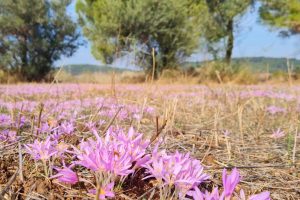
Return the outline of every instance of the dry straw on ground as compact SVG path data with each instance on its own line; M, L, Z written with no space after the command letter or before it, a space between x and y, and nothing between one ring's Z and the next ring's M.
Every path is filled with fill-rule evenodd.
M2 102L15 102L27 100L43 103L50 99L59 102L75 99L83 100L87 98L103 97L115 99L118 103L135 105L142 110L147 106L155 107L155 115L142 117L138 120L120 120L114 115L100 131L105 129L109 126L116 125L128 128L132 125L149 138L156 139L160 137L164 138L163 146L169 151L191 152L192 156L202 161L206 171L212 175L211 185L221 185L220 175L223 168L231 169L235 167L239 168L243 177L240 185L249 195L265 190L269 190L273 199L300 199L300 161L299 152L300 148L299 119L300 86L284 85L262 85L254 86L218 85L209 86L199 85L163 85L155 84L133 85L91 85L30 85L0 86L1 92L0 98ZM49 181L45 181L37 169L32 165L32 161L27 154L21 153L18 147L18 142L7 144L0 144L0 174L1 194L3 198L40 199L81 199L85 195L80 190L80 186L73 188L59 184L54 184ZM121 190L117 193L118 199L138 199L151 188L147 188L141 191L134 187ZM10 91L17 89L21 91L36 87L45 88L51 87L66 91L59 94L49 94L46 89L41 93L22 94ZM31 126L19 133L21 137L20 143L32 142ZM92 120L98 118L97 114L102 108L87 109L85 114ZM271 137L273 131L279 128L284 131L285 136L277 139ZM272 114L267 110L271 106L285 109ZM30 115L38 117L42 109L35 109ZM83 119L78 119L77 135L82 135L79 123ZM76 138L66 138L71 141L76 145ZM23 111L24 116L30 114Z

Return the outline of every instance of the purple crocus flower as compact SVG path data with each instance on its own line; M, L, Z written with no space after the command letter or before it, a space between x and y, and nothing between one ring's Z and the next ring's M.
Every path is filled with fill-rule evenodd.
M269 108L268 106L266 110L271 114L274 115L278 113L286 113L286 109L284 108L273 106L269 106Z
M192 197L193 197L194 200L224 200L224 197L220 197L218 188L217 187L213 188L213 191L211 192L206 191L203 193L200 191L198 187L195 187L193 191L189 191L187 194Z
M205 200L223 200L224 198L222 196L220 197L218 188L216 186L210 194L208 191L205 191L205 194L203 195Z
M69 184L76 184L79 180L77 174L72 169L74 166L74 164L68 167L64 166L62 169L58 168L55 167L54 169L59 172L57 174L51 177L52 178L57 178L58 181Z
M55 149L55 145L50 139L50 137L49 137L44 141L39 141L36 139L33 144L30 144L24 145L26 149L27 153L28 153L36 160L47 160L57 153L57 150Z
M8 130L7 137L7 138L9 142L13 142L17 141L18 138L17 133L16 131L10 130L9 132Z
M222 132L226 138L227 137L230 135L230 131L226 130L225 130Z
M273 131L271 136L269 137L276 139L281 138L285 136L285 132L283 131L279 128L275 131Z
M174 154L168 155L163 151L159 153L157 151L157 146L153 151L151 160L143 166L148 170L149 176L145 177L145 179L148 178L153 177L160 181L162 181L166 184L171 186L174 185L179 191L181 196L185 196L189 190L197 186L201 183L209 178L208 174L203 173L203 167L199 161L195 159L190 158L189 154L182 154L178 152Z
M266 191L264 192L262 192L262 193L250 196L249 200L271 200L270 196L270 192Z
M2 130L4 131L0 131L0 141L5 141L7 138L7 132L6 134L7 130Z
M114 183L113 181L112 183L110 183L104 186L100 187L99 195L99 199L103 200L107 198L105 197L111 197L111 198L115 197L115 195L113 191ZM93 190L89 190L89 194L90 193L94 195L98 194L97 193L96 189L91 189Z
M126 176L134 171L130 169L132 166L132 161L131 157L127 151L123 150L121 146L113 142L105 144L100 140L96 141L90 140L87 142L82 142L80 145L80 150L75 149L77 156L78 160L76 163L94 171L102 171L111 172L117 175Z
M57 151L57 156L60 157L64 157L64 156L63 154L68 150L69 146L68 144L63 141L60 142L56 141L56 145L55 148Z
M90 131L96 129L96 123L91 121L87 122L86 121L85 125Z
M0 132L0 140L3 141L13 142L17 141L18 137L16 131L10 130L4 130Z
M268 191L266 191L264 192L250 196L248 200L271 200L270 196L270 192ZM240 190L240 195L239 199L244 200L246 200L246 197L243 189Z
M100 121L99 119L98 125L101 126L105 124L107 122L105 120L101 119Z
M41 125L38 129L38 127L36 127L37 132L40 133L44 133L51 132L51 128L52 129L46 121L45 123L41 123Z
M198 187L195 187L193 191L186 192L188 193L186 194L192 197L193 197L194 200L205 200L204 198L204 194L202 193Z
M227 171L225 168L223 171L222 177L224 190L222 194L222 196L226 198L230 198L233 193L235 189L235 188L240 181L240 174L236 168L235 168L231 171L233 172L229 175L227 175Z
M73 133L75 128L74 127L74 126L72 122L64 122L60 125L60 129L61 133L65 134L70 135Z
M0 124L3 126L9 126L12 122L11 121L11 117L8 115L4 114L0 114Z

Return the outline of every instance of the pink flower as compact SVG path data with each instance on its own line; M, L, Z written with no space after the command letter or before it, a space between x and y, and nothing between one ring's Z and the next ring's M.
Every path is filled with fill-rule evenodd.
M114 141L121 144L123 147L123 144L126 150L130 155L132 159L133 163L135 161L141 163L139 160L140 159L144 156L146 152L146 148L147 148L150 142L149 140L144 140L143 138L143 134L138 133L131 127L126 135L121 131L115 132L117 133L108 132Z
M12 130L8 132L7 137L8 141L13 142L17 141L18 138L17 133L16 131L12 131Z
M189 190L188 195L193 197L194 200L224 200L224 197L220 197L218 188L217 187L213 188L213 191L211 192L206 191L203 193L202 193L197 186L196 188L195 186L194 191L190 191Z
M41 123L41 126L39 127L34 128L37 130L38 134L43 133L51 132L52 130L52 129L46 121L45 123Z
M53 168L58 171L58 174L55 175L50 178L57 178L58 180L58 181L69 184L76 184L79 180L77 175L71 168L75 165L72 165L68 167L64 166L62 169L58 168Z
M283 131L279 128L275 131L273 131L271 136L269 137L274 138L276 139L281 138L285 136L285 132Z
M235 188L240 181L240 174L236 168L235 168L231 171L233 172L229 175L227 175L227 171L225 168L223 171L222 177L224 190L222 194L222 196L226 198L231 197L235 189Z
M73 123L71 122L63 122L60 127L60 129L61 133L65 134L70 135L72 134L75 128L74 127Z
M189 191L187 194L192 197L193 197L194 200L204 200L204 195L203 194L198 187L195 187L193 191Z
M45 141L39 141L36 139L33 144L30 144L24 145L28 153L36 160L47 160L57 153L57 151L55 148L55 144L51 141L49 136Z
M189 154L182 154L178 152L174 154L169 155L164 152L157 153L157 146L153 152L151 160L147 163L143 165L147 170L149 174L146 178L154 177L159 180L169 185L174 185L180 192L183 196L191 189L197 186L201 183L209 178L208 174L203 173L203 167L198 160L190 158Z
M222 200L225 198L221 196L222 197L220 197L218 188L216 186L210 194L208 191L205 191L204 198L206 200Z
M268 112L273 115L279 113L286 113L286 109L284 108L282 108L274 106L269 106L267 109Z
M94 171L102 171L111 172L117 175L126 176L134 171L130 169L132 166L132 161L130 156L128 152L123 150L119 145L112 143L105 144L101 141L96 141L90 140L87 142L80 143L81 151L77 151L77 158L80 159L76 163Z
M85 125L90 131L96 129L96 123L91 121L87 122L86 121Z
M0 122L1 126L9 126L12 122L11 117L8 115L4 114L0 114Z
M101 119L100 121L99 119L98 125L101 126L105 124L107 122L105 120Z
M264 192L262 192L262 193L250 196L249 200L271 200L270 196L270 192L266 191Z
M224 136L228 137L230 135L230 131L226 130L224 131L223 132Z
M79 160L78 164L82 165L94 171L103 170L112 172L118 175L127 175L133 172L131 168L135 169L145 163L149 160L149 156L146 155L146 149L149 144L149 140L144 140L142 134L135 132L133 128L130 128L127 134L124 134L123 129L113 128L112 127L107 131L105 139L100 138L98 133L95 130L92 132L95 136L97 140L89 140L80 144L81 151L78 151L77 156Z
M69 145L67 144L63 141L59 142L57 142L55 148L57 151L57 156L60 157L64 157L63 153L64 154L67 150L68 152Z
M4 131L0 131L0 140L3 141L14 142L18 140L18 137L16 131L10 130L2 130Z
M103 200L107 198L105 197L115 197L115 195L113 191L114 183L113 181L112 183L108 184L103 187L100 187L99 195L99 199ZM96 195L97 193L96 189L91 189L93 190L89 190L89 193Z

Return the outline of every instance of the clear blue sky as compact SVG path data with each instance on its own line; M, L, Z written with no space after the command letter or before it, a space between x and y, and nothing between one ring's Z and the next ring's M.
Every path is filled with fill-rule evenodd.
M257 11L250 11L245 15L243 16L235 34L236 37L233 55L235 57L255 57L260 56L271 57L300 58L300 36L294 36L287 38L280 38L278 35L278 31L269 29L271 28L263 25L259 21L258 15ZM91 45L88 41L85 46L80 47L78 51L71 57L67 58L63 58L55 64L57 65L76 64L101 64L101 62L95 59L91 53ZM204 52L198 52L191 56L190 60L194 60L194 61L203 59L208 58L208 54ZM75 0L68 9L68 12L76 21L77 17L75 10ZM130 65L130 61L122 61L120 65L124 65L121 67L127 67Z

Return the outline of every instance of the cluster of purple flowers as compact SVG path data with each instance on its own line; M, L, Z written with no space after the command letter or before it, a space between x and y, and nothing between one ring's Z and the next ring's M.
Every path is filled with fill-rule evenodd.
M211 192L207 191L201 191L201 184L209 180L210 176L204 172L204 168L201 164L199 160L190 157L189 153L185 154L177 152L169 154L164 150L159 151L159 143L157 143L151 153L146 153L150 144L149 140L143 138L143 134L137 132L131 127L127 133L117 127L111 127L106 133L104 138L99 136L98 132L93 129L94 138L90 138L86 140L82 140L77 147L65 143L61 140L56 140L49 136L43 141L35 140L33 144L24 145L27 151L33 159L45 161L53 157L60 158L63 163L61 167L52 167L57 173L52 177L65 184L75 184L81 180L78 174L73 169L77 166L83 167L96 176L100 174L102 180L89 190L89 194L94 196L98 194L100 199L104 199L107 197L114 197L114 186L115 182L132 174L139 168L146 169L145 179L155 179L160 187L174 188L176 193L172 194L177 196L180 199L191 197L197 200L227 200L233 197L235 189L241 178L237 169L233 169L232 173L229 176L224 168L222 179L223 181L223 189L222 193L216 186ZM270 200L270 196L269 192L264 192L260 194L250 196L249 200ZM66 166L64 161L65 153L70 154L69 158L72 157L71 165ZM238 198L245 200L245 194L242 189Z
M7 130L0 131L0 141L4 141L13 142L17 141L18 138L17 133L16 131L5 129Z
M235 168L234 168L229 176L226 169L223 170L222 178L223 186L223 191L221 194L218 188L218 187L213 188L212 192L208 192L208 191L201 192L199 188L194 186L194 190L189 192L188 194L194 198L194 200L228 200L232 199L235 190L237 185L240 181L241 179L239 171ZM270 192L266 191L259 194L253 195L248 198L250 200L271 200L270 196ZM246 197L243 189L240 190L240 194L237 199L246 200Z
M78 159L75 163L96 172L101 171L109 172L121 176L126 176L133 172L133 165L138 166L142 164L146 161L148 156L144 157L146 153L146 149L149 144L149 140L143 140L143 135L136 132L131 127L126 135L120 128L115 132L112 128L106 133L106 137L104 139L100 138L95 132L96 140L91 139L91 138L86 141L82 141L80 144L80 149L76 149L75 153Z
M26 149L27 153L29 153L34 160L40 160L45 161L49 160L52 156L56 155L58 152L55 147L55 142L50 140L52 139L50 137L46 137L48 138L44 141L40 141L37 139L35 140L33 144L30 144L24 145Z
M194 159L190 157L189 153L185 154L182 154L177 151L173 154L167 154L165 150L158 152L158 146L157 144L152 153L151 158L147 163L142 166L147 169L147 173L149 174L146 178L154 177L158 180L160 184L165 185L171 186L171 187L175 186L180 196L185 196L187 192L191 189L200 185L204 181L209 179L209 175L203 173L203 169L204 169L199 160Z

